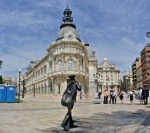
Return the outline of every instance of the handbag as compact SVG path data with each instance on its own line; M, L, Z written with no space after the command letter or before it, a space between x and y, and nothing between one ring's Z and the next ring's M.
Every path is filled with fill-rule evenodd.
M75 82L71 82L67 87L63 94L61 101L61 105L64 106L68 107L72 104L73 100L72 90L71 89L74 83Z

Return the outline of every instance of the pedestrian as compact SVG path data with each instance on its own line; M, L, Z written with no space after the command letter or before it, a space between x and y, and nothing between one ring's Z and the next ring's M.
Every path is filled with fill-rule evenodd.
M142 92L142 88L140 86L138 94L138 99L140 102L140 104L143 104L143 99Z
M99 89L98 95L98 99L101 99L101 94L102 94L100 90Z
M68 111L63 120L61 124L61 127L63 127L65 131L69 131L70 128L76 127L78 127L74 125L74 121L75 122L72 118L72 114L71 112L73 108L74 104L76 100L77 90L80 91L81 91L81 88L78 82L76 81L75 80L75 75L71 75L70 77L69 75L70 81L66 89L63 94L61 101L62 106L66 106L68 109Z
M131 89L129 92L129 94L131 105L133 105L133 93Z
M117 92L115 91L113 91L112 96L112 104L116 103L114 104L116 104L117 100L116 101L117 97Z
M122 104L123 104L123 102L124 92L122 90L118 95L120 99Z
M144 105L147 105L148 101L149 93L149 91L146 84L142 85L144 86L142 90L142 94L144 103Z
M102 103L107 104L108 104L108 91L106 89L104 92L104 102Z
M109 102L110 104L112 100L113 90L110 90L110 98Z

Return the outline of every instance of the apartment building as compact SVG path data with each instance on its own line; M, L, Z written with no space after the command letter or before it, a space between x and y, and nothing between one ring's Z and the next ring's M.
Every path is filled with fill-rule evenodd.
M136 60L136 69L137 83L137 88L143 87L142 76L141 62L141 57L137 57Z
M141 63L142 77L143 84L148 84L150 87L150 43L146 45L143 49L140 54L141 54Z

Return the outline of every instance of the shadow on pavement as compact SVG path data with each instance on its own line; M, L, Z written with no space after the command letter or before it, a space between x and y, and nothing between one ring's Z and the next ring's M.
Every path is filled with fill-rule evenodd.
M146 133L150 128L150 111L139 110L135 112L120 111L112 112L111 114L99 112L100 113L95 114L91 117L87 118L74 118L78 120L75 124L79 126L77 128L73 128L68 131L68 133L119 133L124 131L129 132L130 132L131 129L133 132L134 133L138 133L142 132ZM59 126L56 127L48 128L42 130L38 129L36 129L42 131L40 132L58 133L67 133Z

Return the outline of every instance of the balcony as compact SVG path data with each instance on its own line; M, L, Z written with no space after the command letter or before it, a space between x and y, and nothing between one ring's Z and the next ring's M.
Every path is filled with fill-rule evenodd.
M85 71L72 70L68 71L70 70L65 70L61 71L55 71L47 74L48 77L55 77L65 75L77 75L88 76L88 73L84 72Z

